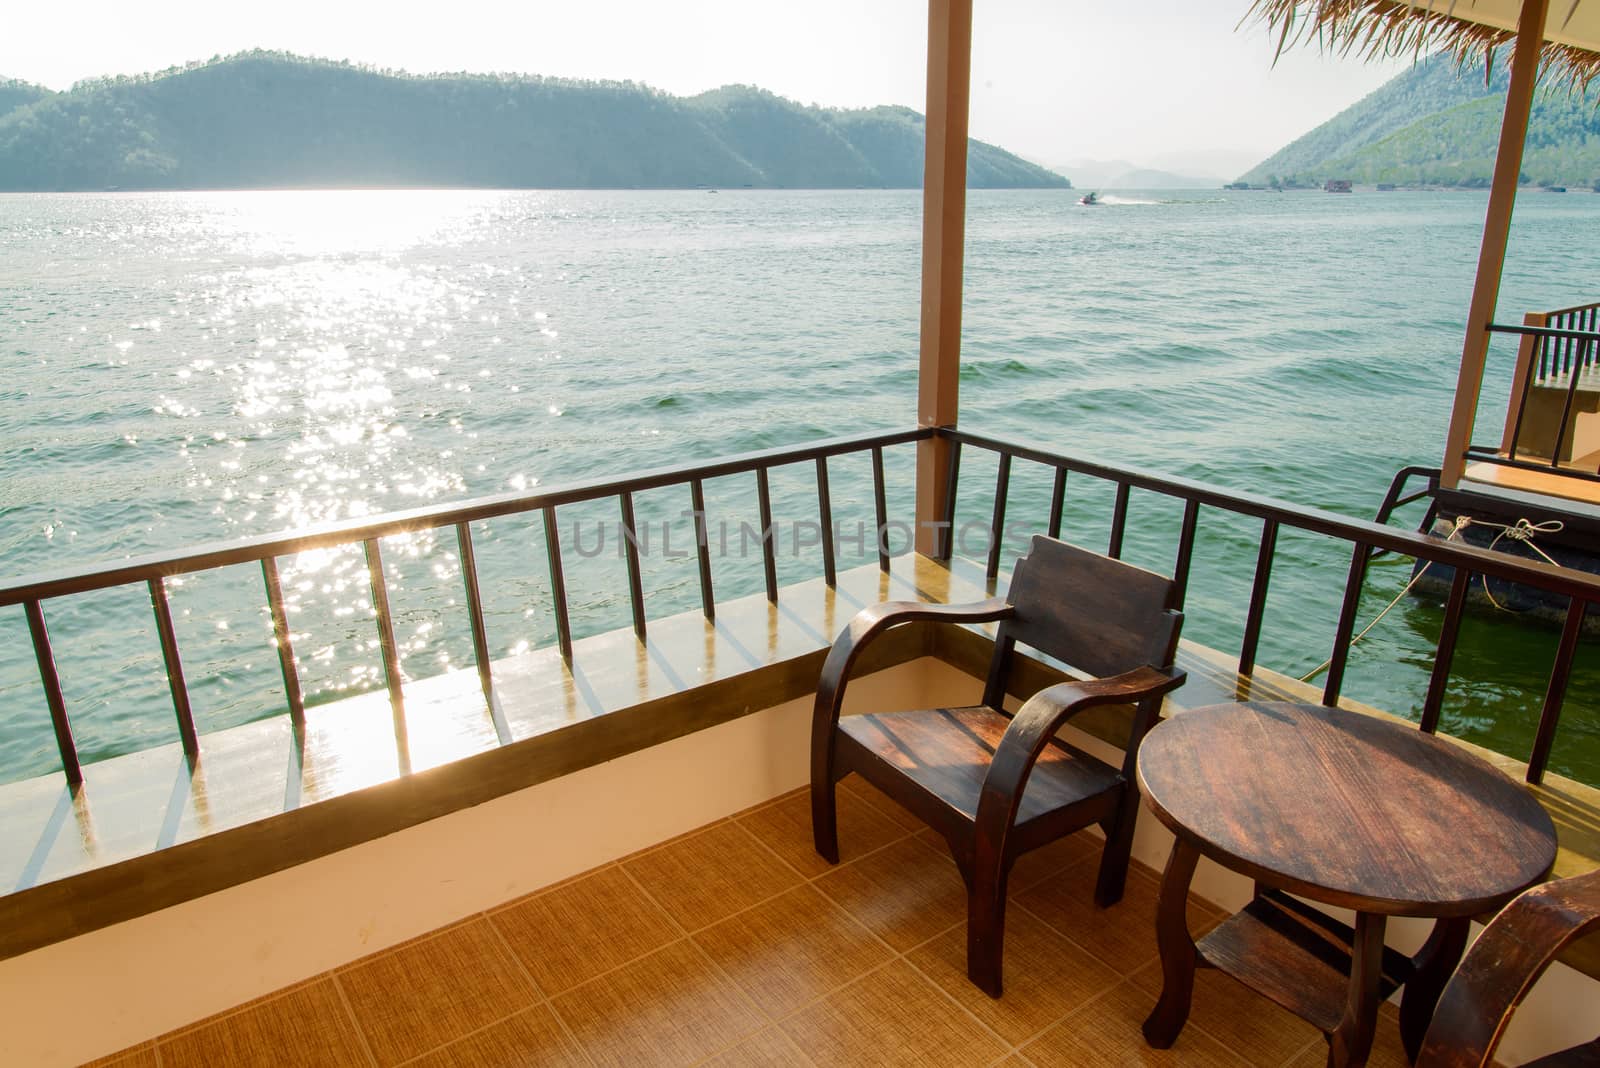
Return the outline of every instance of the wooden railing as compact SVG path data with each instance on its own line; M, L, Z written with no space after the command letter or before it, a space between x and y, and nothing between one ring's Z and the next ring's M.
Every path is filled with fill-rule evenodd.
M1183 502L1183 517L1172 566L1180 607L1189 583L1197 531L1205 509L1261 521L1238 662L1241 676L1254 671L1280 529L1290 528L1347 542L1352 551L1322 697L1330 706L1340 699L1367 562L1375 552L1395 552L1455 569L1420 724L1427 731L1438 727L1470 576L1482 573L1569 597L1570 603L1528 764L1528 781L1541 781L1548 762L1585 613L1600 597L1600 578L1252 493L1093 461L951 428L919 430L845 438L552 488L538 493L502 495L274 535L29 578L0 586L0 606L23 605L66 779L77 785L83 777L46 623L45 606L51 598L142 583L148 588L183 750L193 759L200 746L166 595L167 578L251 562L262 568L289 714L298 726L305 714L277 568L279 557L337 546L363 546L371 585L384 677L399 733L404 734L403 694L379 541L386 537L453 526L459 546L477 669L486 699L492 701L492 671L469 524L493 517L539 512L543 520L557 637L563 659L570 660L572 643L555 510L571 503L616 498L624 532L633 627L642 638L647 624L633 514L633 494L665 486L687 487L696 518L698 571L703 614L710 620L715 612L703 486L707 479L743 474L755 476L763 532L773 529L767 473L790 464L815 465L824 580L834 585L836 566L828 460L852 452L871 454L879 568L890 569L883 449L937 435L951 441L954 453L940 556L949 559L956 527L960 454L963 448L991 451L999 457L986 571L992 579L1000 570L1013 462L1040 464L1054 472L1051 504L1036 526L1059 537L1070 473L1114 486L1108 554L1122 554L1132 489L1148 491ZM778 601L774 541L763 537L763 569L767 598Z
M1052 501L1040 524L1052 537L1060 534L1069 472L1114 485L1107 554L1120 557L1128 522L1130 491L1137 488L1184 502L1184 511L1171 571L1177 585L1180 608L1191 574L1192 557L1203 508L1260 520L1256 562L1246 613L1237 671L1244 676L1254 671L1279 533L1285 527L1347 542L1352 550L1338 620L1332 638L1322 701L1333 706L1340 697L1352 644L1358 605L1369 561L1376 552L1392 552L1451 567L1454 572L1420 721L1422 730L1438 729L1470 579L1475 573L1526 584L1570 599L1527 768L1527 781L1541 782L1548 764L1585 615L1591 605L1600 602L1600 576L1525 559L1251 493L1105 464L954 429L939 431L957 444L950 485L946 532L956 530L959 459L962 446L990 451L1000 456L990 529L1005 530L1009 487L1014 459L1042 465L1053 471ZM987 562L989 576L997 573L1000 556L996 537ZM940 551L948 559L952 542L947 536Z
M305 709L277 566L278 558L312 550L362 545L375 612L383 676L394 715L397 737L405 735L404 694L379 540L424 530L453 527L458 545L477 670L486 700L492 701L491 664L470 524L495 517L537 512L542 515L557 639L563 659L571 662L572 638L556 510L564 505L610 498L618 499L634 631L643 638L647 625L633 497L636 493L670 486L688 487L696 529L697 561L702 609L708 621L715 611L703 485L707 480L731 475L754 474L758 496L766 597L776 603L778 592L769 471L792 464L814 464L817 479L823 572L827 585L834 585L836 568L828 458L853 453L871 453L878 530L886 528L883 449L925 438L932 431L920 430L853 437L739 455L701 464L672 466L621 478L585 481L530 494L506 494L334 524L303 531L246 538L224 544L21 579L0 587L0 607L23 605L65 778L76 786L84 776L43 610L49 599L143 583L148 589L179 735L185 754L192 760L199 755L199 740L167 596L167 578L254 562L261 566L288 712L297 728L304 723ZM887 571L890 557L879 538L879 565Z

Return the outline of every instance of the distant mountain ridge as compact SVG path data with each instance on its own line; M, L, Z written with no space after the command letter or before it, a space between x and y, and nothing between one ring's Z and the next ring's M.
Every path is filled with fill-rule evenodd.
M1272 183L1320 185L1329 178L1411 185L1488 185L1492 174L1510 66L1504 55L1497 56L1487 81L1482 66L1458 70L1451 56L1431 55L1325 123L1296 140L1241 177L1252 185ZM1522 170L1526 181L1549 185L1588 185L1600 177L1600 95L1572 96L1564 86L1552 86L1536 94Z
M753 87L731 86L685 100L633 83L569 81L528 76L449 75L413 76L276 53L252 52L147 76L97 79L58 94L19 82L0 82L0 190L56 190L398 186L568 188L817 187L919 187L922 179L924 119L901 107L843 110L808 107ZM969 142L968 181L974 187L1066 187L1064 178L992 145Z
M1092 160L1080 160L1053 166L1052 170L1069 178L1075 186L1087 188L1093 187L1119 189L1193 189L1210 188L1222 183L1223 179L1214 175L1199 175L1191 173L1181 173L1154 167L1143 167L1125 160L1104 161Z

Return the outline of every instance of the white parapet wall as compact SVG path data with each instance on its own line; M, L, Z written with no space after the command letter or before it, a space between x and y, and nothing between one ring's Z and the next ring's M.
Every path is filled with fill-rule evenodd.
M811 701L790 702L569 775L241 885L0 962L0 1065L74 1065L129 1046L409 939L775 797L807 782ZM1591 1039L1600 984L1558 964L1525 1004L1501 1052L1507 1064ZM847 709L934 706L977 700L981 683L939 660L921 659L853 682ZM1249 881L1204 862L1195 880L1194 891L1226 908L1240 908L1250 897ZM1135 857L1159 870L1172 840L1154 819L1144 818L1135 840ZM1421 943L1424 925L1391 924L1392 940L1406 951ZM1080 734L1074 742L1113 759L1108 746Z

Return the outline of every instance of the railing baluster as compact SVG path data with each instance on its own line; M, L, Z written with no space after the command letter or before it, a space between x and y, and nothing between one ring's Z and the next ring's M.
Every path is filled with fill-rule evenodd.
M1563 372L1570 374L1572 367L1572 353L1573 339L1569 336L1561 339L1560 365ZM1560 329L1571 329L1572 316L1568 313L1560 317Z
M1526 782L1537 784L1542 783L1557 729L1574 658L1588 606L1587 602L1575 597L1571 600L1565 620L1526 772Z
M151 578L147 583L155 618L167 677L184 753L192 759L199 756L198 739L178 651L171 613L163 578Z
M1010 453L1002 452L999 456L994 504L990 532L990 545L985 577L992 582L997 576L1001 559L1004 525L1012 458Z
M1369 545L1356 541L1346 584L1323 696L1323 704L1332 707L1336 706L1341 691L1344 672L1352 644L1352 636L1369 557Z
M1510 441L1507 446L1507 455L1515 460L1526 407L1535 379L1534 361L1530 359L1521 389ZM1540 373L1542 376L1543 358L1543 343L1545 339L1536 337L1531 339L1541 354L1539 358Z
M1264 522L1239 660L1239 675L1248 676L1253 673L1263 622L1279 526L1278 520L1269 519Z
M778 590L776 564L775 532L773 526L768 469L763 466L756 469L757 478L759 519L761 526L763 565L767 598L770 603L776 604L778 600Z
M294 726L303 728L305 720L303 695L294 659L286 610L282 594L280 577L275 558L270 556L262 559L261 564L269 605L277 654L291 721Z
M943 519L944 527L936 540L938 547L936 559L947 562L952 558L954 547L955 522L960 463L962 444L957 440L950 440L950 461L946 489L945 513Z
M698 573L704 618L709 621L714 619L715 608L709 552L709 530L707 521L702 479L691 479L691 504L695 535Z
M570 665L572 658L572 643L555 506L546 504L541 508L542 512L549 570L552 583L552 597L558 645L562 659Z
M1443 699L1449 680L1471 573L1464 568L1457 567L1454 572L1427 692L1419 724L1420 729L1427 733L1436 733L1441 716Z
M83 776L48 635L41 602L35 599L27 601L24 606L41 679L47 702L62 763L62 770L69 784L75 787L82 784Z
M645 639L647 627L642 586L641 566L637 541L637 531L632 494L625 491L619 495L621 512L623 547L626 560L634 632L639 639Z
M883 450L881 446L874 446L872 450L872 461L877 548L880 570L887 574L890 570L890 557L886 539L888 519L887 512Z
M1049 516L1048 536L1054 539L1059 539L1061 534L1068 470L1064 467L1055 467L1054 472L1054 481Z
M456 523L456 532L476 665L482 691L487 702L493 706L493 693L492 670L473 544L468 523Z
M380 650L385 682L391 704L400 770L404 775L410 772L409 746L398 651L380 548L376 537L363 542L379 636Z
M1556 434L1552 444L1550 466L1555 469L1560 464L1563 442L1570 422L1578 388L1581 379L1580 370L1576 362L1571 362L1566 396ZM1586 338L1580 345L1578 360L1586 359L1590 344Z
M1173 578L1175 593L1174 609L1182 610L1185 601L1197 528L1199 503L1192 499L1186 501L1180 536L1180 542L1174 567Z
M821 526L821 544L825 583L830 588L836 587L836 565L830 490L826 457L818 456L815 461Z
M1130 485L1125 482L1118 482L1115 496L1113 516L1108 546L1107 555L1115 559L1120 559L1122 551L1130 493Z

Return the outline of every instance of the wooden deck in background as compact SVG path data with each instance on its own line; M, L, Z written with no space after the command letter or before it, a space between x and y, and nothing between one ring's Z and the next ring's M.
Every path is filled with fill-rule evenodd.
M1464 472L1464 481L1498 488L1545 495L1592 505L1600 506L1600 483L1564 476L1558 470L1534 471L1504 466L1488 462L1476 462L1468 465ZM1600 469L1600 451L1578 459L1566 465L1592 474Z

